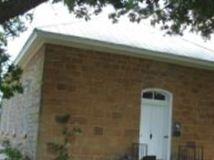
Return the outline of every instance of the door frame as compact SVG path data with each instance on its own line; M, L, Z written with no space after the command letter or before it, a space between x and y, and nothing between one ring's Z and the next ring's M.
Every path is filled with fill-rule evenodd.
M168 134L169 136L168 141L167 156L167 160L170 160L171 154L171 148L172 132L172 112L173 106L172 108L173 102L173 94L170 92L166 90L158 88L145 88L147 89L143 89L141 93L140 104L140 121L139 126L140 124L139 129L139 140L138 140L140 144L141 125L142 121L143 105L143 93L146 92L151 91L155 91L163 93L169 98L168 102L169 114L169 125Z

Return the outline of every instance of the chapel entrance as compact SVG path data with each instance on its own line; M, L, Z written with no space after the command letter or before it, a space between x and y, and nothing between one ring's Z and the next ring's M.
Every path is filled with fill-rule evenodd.
M162 90L152 89L153 90L148 90L144 91L142 97L141 110L140 131L140 136L139 138L140 144L146 144L147 148L147 155L156 156L156 159L161 160L169 160L170 156L171 134L171 94L167 92ZM145 155L141 155L142 151L141 147L139 147L139 156L140 160Z

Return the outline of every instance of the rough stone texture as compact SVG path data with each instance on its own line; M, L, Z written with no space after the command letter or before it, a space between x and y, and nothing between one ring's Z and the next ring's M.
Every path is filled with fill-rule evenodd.
M13 97L9 100L3 100L3 106L1 118L1 139L8 139L11 141L12 145L20 147L32 160L36 159L36 152L38 133L39 117L39 113L41 101L41 90L43 70L44 54L44 48L41 48L35 56L31 58L31 59L23 68L22 82L24 89L24 94L18 94Z
M55 116L62 114L69 113L71 116L69 123L70 128L75 127L79 127L83 130L81 135L71 138L71 147L70 152L75 160L112 160L130 152L133 143L138 142L141 99L141 93L143 89L150 88L159 88L170 91L173 95L173 121L177 121L181 123L182 127L181 137L172 139L172 157L174 160L179 144L183 144L189 141L195 141L196 143L204 146L205 160L214 160L214 107L214 84L214 72L175 65L167 63L159 62L126 56L107 53L102 53L93 51L53 45L46 45L33 57L24 68L23 81L25 88L25 93L14 97L8 101L4 101L1 122L1 137L8 137L14 144L22 141L24 151L34 159L42 160L51 159L52 157L48 150L47 145L48 142L58 142L62 141L61 130L61 126L55 122ZM24 133L27 133L27 139L23 139ZM43 71L43 61L44 63L44 74Z
M172 156L174 159L178 145L191 141L204 146L205 160L214 160L214 107L214 84L214 72L186 67L144 59L106 53L101 53L90 50L85 50L53 45L46 45L44 72L44 84L42 92L43 99L41 112L38 154L38 160L50 159L51 155L47 151L47 143L53 141L61 141L60 132L60 126L54 120L56 115L67 113L71 115L70 127L80 127L83 132L81 135L71 139L71 152L76 160L107 160L114 159L129 152L133 142L138 142L139 124L140 115L141 91L147 88L159 88L170 91L173 95L173 120L181 122L182 128L181 137L172 139Z

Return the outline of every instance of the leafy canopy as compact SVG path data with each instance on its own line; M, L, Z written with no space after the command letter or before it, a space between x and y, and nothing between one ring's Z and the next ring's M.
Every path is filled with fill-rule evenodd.
M108 15L114 22L117 22L120 17L126 15L128 16L131 22L139 22L143 19L149 18L152 25L160 24L161 28L169 34L181 34L187 29L193 32L200 33L202 37L209 38L214 31L214 0L48 0L54 3L64 3L70 12L74 13L78 17L88 20L92 14L98 15L106 5L112 5L116 11ZM8 63L10 58L6 52L7 40L8 37L15 37L25 30L24 19L31 20L32 16L28 11L43 3L49 1L47 0L0 0L0 89L3 93L3 97L10 98L16 92L20 92L22 91L20 79L21 70L17 67Z

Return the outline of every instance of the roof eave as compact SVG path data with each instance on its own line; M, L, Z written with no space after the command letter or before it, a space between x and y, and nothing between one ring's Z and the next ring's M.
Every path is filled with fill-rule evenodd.
M15 61L15 63L21 65L23 64L45 43L46 43L69 46L79 48L90 49L98 51L110 52L111 53L126 55L131 56L144 58L149 59L165 62L177 64L196 68L200 68L210 70L214 70L214 62L210 61L207 61L199 59L187 57L170 54L153 51L140 48L132 47L120 44L118 44L106 42L95 40L74 36L66 35L55 33L35 29L31 35L28 39Z
M27 63L27 62L30 58L31 57L33 56L44 43L44 40L40 37L38 33L39 31L36 29L34 29L34 30L30 36L28 38L18 55L15 60L14 63L16 65L22 66Z

